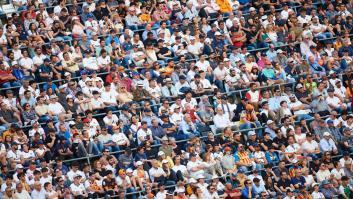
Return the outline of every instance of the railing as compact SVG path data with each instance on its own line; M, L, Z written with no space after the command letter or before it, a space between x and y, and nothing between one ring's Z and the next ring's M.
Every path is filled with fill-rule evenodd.
M262 51L270 49L267 47L264 48L259 48L251 50L246 51L250 53L255 52ZM5 91L11 89L18 89L22 86L13 86L15 87L1 88L0 87L0 91ZM318 41L323 41L335 39L338 38L336 36L329 38L321 39ZM290 44L286 44L282 45L275 47L277 49L284 47L288 47L289 45ZM110 74L107 72L103 72L101 73L97 73L97 76L100 76ZM197 61L200 59L189 59L185 61L188 62ZM66 80L60 79L62 80L54 80L52 81L53 83L65 81ZM45 82L37 82L38 86L47 83ZM74 80L78 80L81 78L79 77L75 77L71 79ZM298 45L301 43L299 42L294 42L294 45ZM140 67L136 69L139 70L144 68ZM353 37L353 34L350 34L350 37ZM129 71L129 69L125 69L125 71ZM177 60L176 64L179 63ZM230 55L230 53L227 54Z
M92 156L77 158L73 159L64 161L65 163L80 160L87 160L87 161L89 165L91 161L89 160L92 158L97 158L101 156L99 155L94 155ZM267 126L263 126L255 128L247 129L233 131L233 133L241 133L250 131L254 131L267 128L265 127ZM140 194L144 191L138 191L134 192L126 193L128 195L136 194ZM109 153L111 155L113 155L124 152L122 149L121 151L117 151ZM186 140L181 140L175 141L178 143L183 143L188 141L190 139L184 139ZM162 145L160 144L155 144L150 147L158 147ZM223 134L221 133L217 134L213 134L217 137L221 136ZM202 138L201 139L207 138L207 136L202 136L198 138ZM166 188L171 188L176 186L178 185L173 185ZM329 116L323 116L325 117L321 117L321 119L324 119L328 117ZM308 119L305 121L311 121L314 119ZM225 176L227 177L232 174L229 173ZM136 149L137 148L133 148L132 151L135 151ZM287 166L291 165L293 164L287 164ZM275 168L277 168L277 166L272 167ZM223 176L222 176L218 178L225 177ZM300 123L298 122L296 121L296 123ZM156 190L158 189L154 189L152 190ZM261 171L263 170L262 168ZM188 184L187 182L186 184ZM308 162L309 164L309 161Z
M266 48L260 48L252 50L248 50L248 52L256 52L270 49L268 47ZM0 88L0 91L11 89L18 89L21 87L19 86L14 86L16 87ZM333 38L320 39L320 41L321 41L329 40L334 39L338 37L331 37ZM107 72L101 72L103 73L98 73L97 76L105 75L109 73ZM276 49L283 47L287 47L288 45L289 44L286 44L275 47L278 48ZM199 59L190 59L185 61L189 62L192 61L196 61ZM38 86L47 83L45 82L40 82L39 81ZM55 80L52 82L61 82L65 80L63 80ZM116 33L114 34L108 34L111 35L120 35L123 33ZM80 79L80 77L71 78L74 80L77 79ZM301 43L300 42L296 42L293 44L297 45ZM243 13L243 16L249 14L247 13ZM101 35L98 37L102 38L105 36ZM312 5L316 5L321 3L315 3ZM293 6L296 8L300 7L302 6ZM283 10L281 9L275 9L278 11ZM51 44L49 43L45 43L44 45ZM350 36L351 38L353 35L352 33ZM183 24L179 24L180 27ZM136 68L139 69L143 69L141 68ZM124 70L127 71L128 71L128 69ZM133 31L136 32L137 30ZM210 19L213 20L215 19ZM144 28L143 30L145 30ZM177 61L176 63L178 63Z
M281 86L289 85L294 84L290 82L287 82L283 83L275 84L268 86L262 86L257 89L262 90L268 88L273 88ZM230 95L234 95L239 94L242 99L242 93L243 93L249 90L249 88L247 88L245 89L237 90L228 92L226 93L222 93L222 95L226 95L224 94ZM104 116L107 114L105 113L97 113L99 114L94 114L93 117ZM154 106L160 106L163 104L161 103L157 104L151 104L152 108ZM27 128L32 126L30 125L26 125L28 126L23 126L20 128ZM120 113L120 110L117 110L112 112L115 114L116 113ZM213 95L211 94L210 95L206 95L204 96L212 97ZM202 97L195 97L195 99L199 99ZM70 121L73 119L69 119L65 121ZM41 123L41 125L45 125L45 123ZM353 71L351 71L348 73L352 73ZM170 103L174 102L175 101L171 101ZM140 107L139 107L137 108L142 108Z

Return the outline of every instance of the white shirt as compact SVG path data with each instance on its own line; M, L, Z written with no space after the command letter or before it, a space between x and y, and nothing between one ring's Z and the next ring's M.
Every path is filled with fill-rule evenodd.
M335 107L335 108L339 107L339 106L341 103L341 101L338 97L334 96L333 97L327 96L326 101L329 105Z
M9 150L7 153L7 157L8 159L19 160L21 155L21 151L20 150L16 150L15 153L13 150Z
M97 70L95 71L99 70L98 63L97 64L97 59L94 57L91 57L87 58L83 58L82 63L84 68L91 70Z
M34 64L33 60L31 58L27 57L27 58L24 57L19 60L19 65L22 67L20 68L27 69L27 70L33 68Z
M221 69L218 67L216 67L214 71L214 73L215 77L219 78L221 80L225 79L226 75L227 77L227 72L226 68Z
M165 173L162 168L159 167L157 168L152 167L149 171L149 174L152 182L154 182L154 176L160 176L164 174Z
M320 147L319 146L318 143L314 140L310 141L312 142L305 141L302 145L301 147L304 152L310 153L316 149Z
M84 185L81 183L78 185L77 185L73 183L70 185L70 187L71 191L77 193L78 195L82 195L84 193L85 189Z
M334 178L339 179L341 179L342 176L345 176L345 172L344 172L343 168L342 168L338 170L335 168L331 170L331 175L335 176L334 177Z
M318 183L322 182L324 180L329 180L331 175L330 171L328 169L322 170L321 169L316 173L317 181Z
M197 102L195 98L191 98L189 102L185 100L187 99L185 97L181 102L182 108L183 106L184 108L187 103L191 105L190 106L191 109L195 108L195 105L196 107L198 103Z
M200 69L198 70L203 70L205 72L209 71L208 70L209 67L210 69L210 65L209 61L206 60L202 62L200 61L196 62L196 64L195 65Z
M116 98L118 94L116 91L112 90L108 91L104 90L101 94L101 99L102 97L103 102L110 103L117 103L117 98Z
M26 199L31 199L30 195L29 194L26 190L22 190L21 193L19 193L16 191L14 195L15 198Z
M292 109L294 107L296 107L302 105L302 104L303 103L298 100L294 101L296 102L290 102L288 105L288 107ZM310 111L306 109L302 109L304 110L298 110L294 111L294 113L295 115L306 114L310 113Z
M146 141L146 136L150 135L151 137L152 135L152 131L148 128L146 132L145 130L141 128L142 129L138 130L137 135L138 144L141 144L141 142L139 138L143 137Z
M113 113L111 118L108 118L108 116L105 116L103 119L103 120L106 125L110 125L110 126L114 124L119 121L119 117L118 119L117 115L114 114Z
M296 153L300 148L300 147L297 143L293 143L295 144L289 145L286 147L285 151L289 153Z
M116 143L118 145L125 145L128 141L128 139L125 134L120 132L121 133L114 133L112 136L112 141Z
M221 115L217 114L216 114L213 119L214 125L215 123L216 128L223 129L227 127L231 126L231 121L229 119L228 115L224 114Z
M40 179L40 182L43 187L45 186L43 185L47 182L53 183L52 182L52 176L48 175L46 178L42 176Z
M312 192L312 194L311 194L313 198L314 199L324 199L325 198L323 194L320 192L314 192L316 191Z
M167 190L165 190L162 192L159 191L156 195L154 199L165 199L166 198Z
M50 103L48 106L48 110L53 112L54 115L58 115L62 113L65 113L65 109L64 108L59 102L54 102L56 103Z
M32 192L31 195L32 199L46 199L44 188L40 188L42 189L39 191L38 192L35 188Z
M198 166L202 165L202 162L198 160L194 161L196 162L188 161L187 166L187 168L190 174L190 176L196 179L197 179L198 176L204 174L205 171L202 169L201 169L197 171L192 171L192 169L197 167Z
M39 55L35 55L33 58L33 63L38 66L44 63L44 61L43 60L47 57L45 55L41 54L42 55L37 56Z
M75 172L72 170L70 170L67 174L68 179L73 182L74 176L78 174L78 175L82 176L83 180L85 177L85 175L82 171L78 170Z
M107 65L111 63L110 58L111 57L107 56L104 58L101 56L99 56L97 60L98 64L99 65L103 66L101 65Z

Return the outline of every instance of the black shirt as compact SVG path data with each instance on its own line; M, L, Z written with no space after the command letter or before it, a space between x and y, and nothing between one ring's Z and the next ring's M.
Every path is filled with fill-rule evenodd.
M262 143L266 146L268 147L272 146L273 141L272 140L268 140L268 141L263 140Z
M208 139L205 141L205 144L208 145L209 144L213 146L220 145L220 141L218 137L215 137L213 141L212 141Z
M290 187L291 183L292 182L288 179L282 180L284 179L280 179L277 183L277 185L279 188L282 187L285 189L289 187Z
M102 184L105 190L108 190L113 189L117 186L117 182L116 184L115 179L109 179L107 178L103 180Z

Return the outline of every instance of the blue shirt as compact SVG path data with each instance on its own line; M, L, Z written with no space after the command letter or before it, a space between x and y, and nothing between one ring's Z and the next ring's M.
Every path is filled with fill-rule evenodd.
M120 41L118 37L117 36L113 36L109 35L105 40L105 44L107 45L111 45L112 40L113 41L117 44L120 44Z
M193 129L189 126L190 125L186 123L184 119L180 124L179 129L181 131L186 135L190 135L188 134L193 133L196 131L196 125L194 130L191 130Z
M325 72L325 69L322 67L315 61L312 65L311 63L310 66L311 72L315 74L316 72L316 74L321 72Z
M301 175L298 179L298 177L294 177L291 179L291 183L294 185L296 185L296 184L304 186L305 182L306 182L304 177L302 176Z
M349 56L353 56L353 48L350 46L343 46L339 49L338 53L341 58L343 55L343 51L346 51L344 50L348 51L348 54Z
M48 90L49 86L46 82L43 86L43 88L46 92ZM53 82L51 86L51 87L54 92L56 91L57 87Z
M273 61L274 61L277 56L277 52L275 51L270 51L269 49L266 53L267 58L272 62Z
M246 188L243 188L241 192L242 194L242 198L247 199L252 199L248 197L250 189L249 191L248 187L244 187ZM256 198L255 195L256 197L257 193L255 189L254 188L253 186L251 191L252 195L251 193L252 197L252 198Z
M337 150L337 148L334 142L331 138L328 140L324 138L320 140L320 148L322 152Z

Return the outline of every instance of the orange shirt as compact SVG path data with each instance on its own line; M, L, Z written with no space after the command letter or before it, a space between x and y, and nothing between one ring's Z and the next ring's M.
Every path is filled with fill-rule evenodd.
M247 165L251 163L251 161L247 152L245 151L243 152L238 152L239 162L244 164L248 164Z
M349 87L347 87L346 90L346 97L351 98L353 97L352 93L351 92Z
M174 67L168 66L165 68L166 74L168 76L170 76L174 71Z

